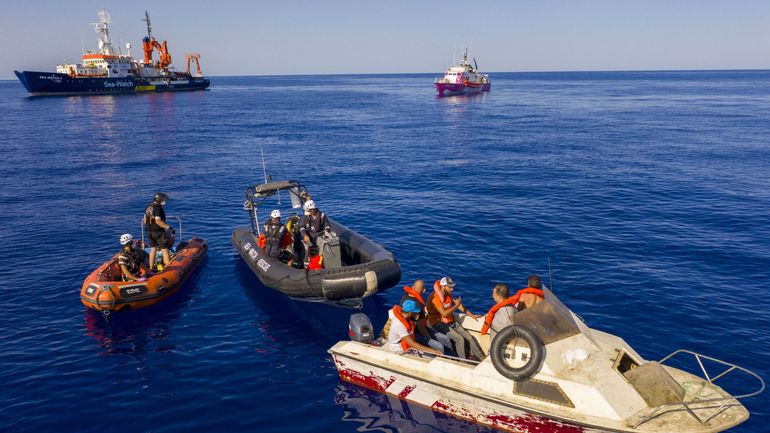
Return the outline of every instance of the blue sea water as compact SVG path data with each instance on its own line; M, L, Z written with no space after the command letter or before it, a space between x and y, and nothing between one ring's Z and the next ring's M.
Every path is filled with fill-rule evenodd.
M499 281L523 287L527 273L547 275L550 258L554 292L592 327L622 336L647 359L658 359L681 347L734 362L770 378L770 220L770 72L492 73L492 93L473 97L435 98L429 75L248 77L213 79L210 91L130 96L28 98L19 82L0 82L0 136L2 148L0 202L0 430L19 432L58 431L258 431L262 432L487 431L341 382L326 350L345 336L349 310L296 302L261 286L229 244L232 230L249 222L241 207L244 187L262 180L261 147L273 177L304 180L322 210L395 252L403 271L403 283L451 274L469 310L483 313L491 304L490 288ZM121 232L138 232L142 210L156 190L169 192L168 213L183 217L185 233L208 239L209 258L181 294L159 307L115 317L109 325L81 305L78 292L85 275L116 251ZM744 401L753 415L734 432L762 432L770 422L766 394ZM400 286L367 299L363 310L381 325L386 308L401 297Z

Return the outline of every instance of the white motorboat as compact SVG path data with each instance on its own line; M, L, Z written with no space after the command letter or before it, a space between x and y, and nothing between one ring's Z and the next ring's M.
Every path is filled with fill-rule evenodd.
M438 357L414 351L398 354L388 350L372 337L373 330L368 319L359 312L351 318L350 334L354 341L340 341L329 349L342 380L394 396L409 403L510 432L593 432L702 433L723 431L747 420L750 414L739 400L762 393L765 382L756 374L744 368L690 351L678 350L657 362L645 360L621 338L589 327L546 288L544 301L515 314L514 324L502 330L492 339L480 333L483 321L464 316L458 318L489 356L479 363L445 356ZM757 389L732 395L722 388L729 378L745 375L738 383L745 384L747 379L756 380Z

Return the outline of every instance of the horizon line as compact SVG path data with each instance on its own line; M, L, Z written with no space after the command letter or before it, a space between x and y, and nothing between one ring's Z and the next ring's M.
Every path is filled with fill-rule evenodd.
M482 72L486 74L545 74L568 73L639 73L662 72L749 72L770 71L770 68L763 69L747 68L714 68L712 69L625 69L609 70L599 69L593 70L589 69L583 70L544 70L522 71L492 71ZM378 72L356 73L335 72L336 73L300 73L266 74L230 75L204 75L204 77L233 78L258 77L289 77L312 76L363 76L386 75L431 75L441 74L441 72ZM17 81L16 77L5 79L0 79L0 81ZM41 72L51 72L49 71L38 71Z

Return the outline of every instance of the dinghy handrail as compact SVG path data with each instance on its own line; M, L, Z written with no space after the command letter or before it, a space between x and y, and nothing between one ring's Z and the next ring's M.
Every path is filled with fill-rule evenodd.
M182 221L180 217L172 215L168 215L165 220L175 219L178 223L179 227L178 234L178 243L181 243L183 239L182 234L183 236L182 225ZM140 225L141 237L142 245L146 245L145 238L145 228L144 217L140 221Z
M703 374L703 378L710 384L714 385L716 381L735 371L741 372L756 379L759 383L759 388L754 391L735 396L698 399L696 395L692 400L665 404L653 408L634 425L635 428L669 411L675 411L684 410L703 425L731 407L740 405L739 400L755 396L763 392L765 388L765 382L757 373L734 364L685 349L678 349L657 362L661 365L680 354L691 355L697 363ZM722 372L712 377L703 362L704 359L726 367ZM702 411L713 409L712 413L705 414L705 419L698 415L695 411ZM700 407L692 407L696 404Z

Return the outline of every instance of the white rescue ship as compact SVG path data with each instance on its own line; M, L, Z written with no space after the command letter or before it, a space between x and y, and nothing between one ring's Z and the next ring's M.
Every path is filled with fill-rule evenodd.
M738 366L686 350L677 350L658 362L645 360L621 338L589 327L546 288L544 300L515 314L514 324L500 331L491 341L488 335L481 335L482 321L462 316L462 323L489 356L479 363L450 357L438 357L414 351L400 354L389 351L377 340L373 340L373 330L367 317L360 313L352 315L349 334L354 341L340 341L329 350L342 380L397 397L404 401L429 408L435 411L510 432L603 432L694 433L721 432L748 420L749 413L739 400L759 394L764 390L764 382L757 374ZM756 382L756 389L731 395L723 387L725 379L744 374L739 383ZM698 374L671 367L672 363Z

